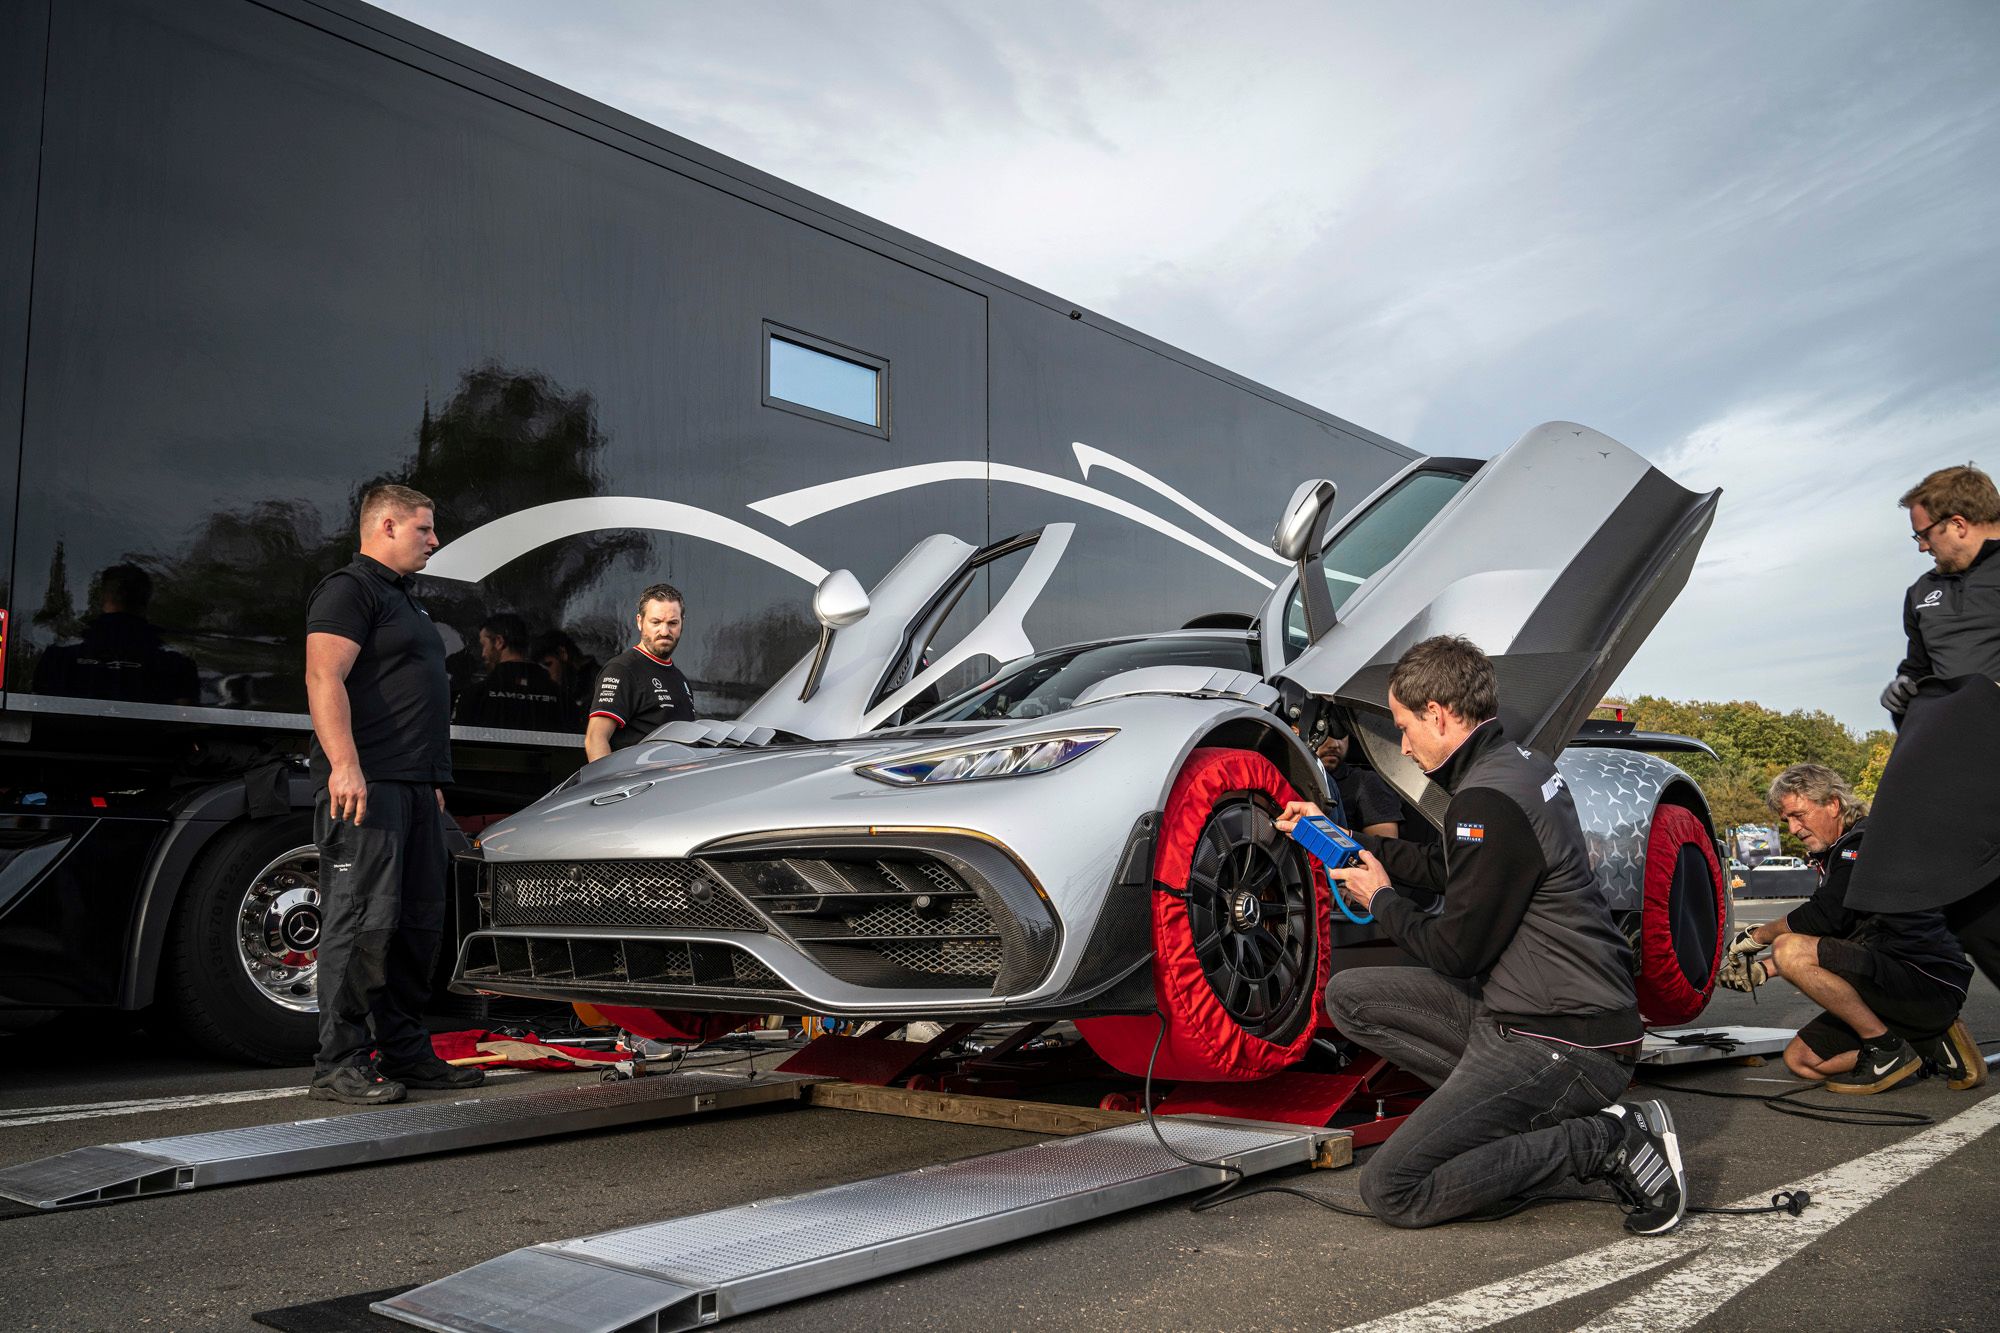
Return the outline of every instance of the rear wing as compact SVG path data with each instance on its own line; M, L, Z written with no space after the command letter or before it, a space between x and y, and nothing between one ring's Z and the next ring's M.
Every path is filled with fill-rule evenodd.
M1576 735L1571 737L1566 748L1590 747L1623 749L1654 753L1695 753L1718 759L1716 752L1704 741L1679 734L1636 730L1634 722L1590 719L1584 721Z

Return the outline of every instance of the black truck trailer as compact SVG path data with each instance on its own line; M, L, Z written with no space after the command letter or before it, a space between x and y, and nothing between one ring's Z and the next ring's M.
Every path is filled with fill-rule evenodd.
M1077 522L1076 538L1027 622L1037 645L1252 610L1283 569L1258 541L1300 477L1330 475L1356 500L1412 458L1391 442L951 253L352 0L12 0L0 16L0 1019L82 1008L167 1009L200 1044L239 1058L292 1062L311 1050L317 893L304 753L303 600L319 579L353 555L356 498L370 482L398 480L434 496L443 546L422 586L462 687L478 677L480 622L509 610L601 661L627 644L635 593L663 579L685 591L688 628L676 657L712 717L740 712L812 642L811 586L839 566L872 583L919 537L944 530L979 545L1058 519ZM465 830L535 799L582 761L578 734L511 730L461 716L449 806Z

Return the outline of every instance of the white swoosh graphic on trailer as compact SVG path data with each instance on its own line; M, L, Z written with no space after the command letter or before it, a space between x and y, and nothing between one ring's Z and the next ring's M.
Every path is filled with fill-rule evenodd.
M558 539L583 533L611 529L636 529L673 532L723 544L771 564L815 586L826 576L828 570L785 544L737 520L682 503L642 497L587 497L538 505L489 522L440 548L426 565L425 575L477 582L510 561Z
M1079 501L1117 515L1159 533L1226 566L1267 588L1275 587L1272 581L1203 539L1124 500L1069 479L1008 464L988 464L977 459L920 464L876 472L807 487L754 502L748 507L788 526L858 502L897 491L953 480L1010 482Z
M1191 514L1232 541L1265 559L1287 568L1291 564L1275 553L1268 543L1259 543L1172 486L1132 463L1082 442L1073 442L1072 447L1083 475L1087 480L1093 465L1126 477L1155 492Z

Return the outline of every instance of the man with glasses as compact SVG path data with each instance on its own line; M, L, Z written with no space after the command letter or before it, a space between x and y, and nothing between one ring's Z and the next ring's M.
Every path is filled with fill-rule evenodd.
M1919 577L1907 593L1904 612L1908 651L1895 676L1881 696L1882 706L1900 722L1924 677L1947 679L1975 675L2000 680L2000 561L1992 558L2000 548L2000 492L1987 474L1969 464L1935 471L1901 497L1900 504L1909 511L1913 542L1934 561L1934 569Z
M1875 794L1869 857L1857 864L1847 902L1855 911L1899 915L1941 908L1947 925L1981 972L2000 984L2000 783L1992 782L1992 756L2000 750L2000 517L2000 492L1987 474L1969 464L1936 470L1901 497L1917 547L1931 558L1935 567L1916 580L1905 597L1904 620L1909 649L1881 703L1895 718L1899 735Z

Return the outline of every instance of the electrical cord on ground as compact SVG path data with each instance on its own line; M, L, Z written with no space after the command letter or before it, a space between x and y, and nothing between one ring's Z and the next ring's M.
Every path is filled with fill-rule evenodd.
M1190 1212L1201 1212L1261 1194L1287 1194L1342 1215L1374 1220L1374 1214L1355 1196L1350 1196L1355 1207L1293 1186L1265 1185L1208 1196L1190 1207ZM1537 1194L1506 1202L1493 1209L1448 1220L1440 1225L1476 1224L1503 1221L1529 1209L1546 1204L1577 1202L1627 1206L1615 1196L1565 1193ZM1739 1207L1687 1205L1687 1214L1728 1215L1757 1215L1779 1213L1799 1217L1812 1200L1808 1190L1780 1190L1772 1195L1770 1205Z
M1869 1127L1925 1127L1937 1123L1933 1117L1914 1111L1872 1106L1806 1104L1790 1100L1819 1089L1810 1084L1773 1094L1733 1092L1656 1082L1647 1085L1654 1090L1721 1099L1749 1100L1762 1103L1779 1113L1822 1122Z
M1142 1109L1146 1123L1161 1147L1172 1156L1187 1164L1227 1172L1230 1178L1222 1182L1193 1205L1189 1211L1200 1211L1204 1204L1228 1192L1244 1180L1244 1174L1240 1167L1222 1161L1192 1158L1169 1144L1160 1129L1154 1112L1152 1090L1154 1069L1165 1035L1167 1020L1163 1012L1155 1008L1158 1028L1148 1063L1142 1095Z

